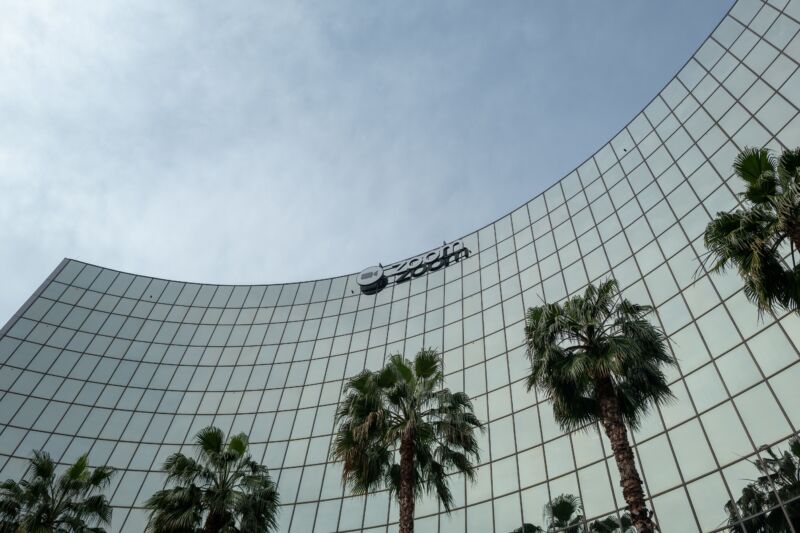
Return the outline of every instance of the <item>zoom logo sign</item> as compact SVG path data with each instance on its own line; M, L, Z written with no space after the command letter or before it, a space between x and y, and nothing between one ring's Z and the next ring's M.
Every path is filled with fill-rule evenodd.
M454 241L439 248L387 267L381 265L370 267L362 271L357 278L357 282L364 293L369 294L377 293L387 285L390 279L397 283L401 283L423 275L428 272L438 270L469 256L469 251L461 241Z
M366 294L375 294L385 287L388 281L384 274L384 270L382 266L373 266L365 269L360 273L357 279L357 283L361 288L362 292Z

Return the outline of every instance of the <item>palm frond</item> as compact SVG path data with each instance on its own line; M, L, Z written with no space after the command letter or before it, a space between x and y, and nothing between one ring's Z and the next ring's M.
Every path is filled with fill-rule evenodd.
M222 453L225 445L225 436L221 429L213 426L209 426L199 430L195 437L195 442L198 447L199 456L204 460L213 461Z
M793 150L785 150L781 155L778 162L777 171L782 183L789 183L800 184L800 147Z
M419 379L430 379L440 375L440 359L438 353L434 350L429 348L420 351L416 356L414 360L414 374Z

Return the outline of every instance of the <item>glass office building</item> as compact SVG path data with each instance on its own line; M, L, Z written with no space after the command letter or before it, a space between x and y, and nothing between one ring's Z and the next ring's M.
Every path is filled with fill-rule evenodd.
M701 233L715 212L734 208L741 185L732 175L731 163L741 147L766 145L777 150L800 145L800 0L743 0L736 3L680 72L622 131L575 170L528 203L461 240L471 253L457 262L403 281L393 280L374 294L363 293L354 275L308 282L253 286L202 285L129 274L65 259L0 333L0 478L20 478L33 449L44 449L64 464L89 451L92 464L110 464L119 470L111 488L114 531L142 531L146 517L142 502L165 482L159 468L166 456L183 448L199 428L211 424L250 435L254 454L269 467L281 491L281 532L379 531L396 531L397 507L386 492L354 498L342 489L340 464L327 462L334 414L344 380L365 368L378 369L389 354L436 346L443 354L447 386L471 394L479 417L487 422L476 484L453 478L456 509L447 516L431 498L417 504L417 532L508 533L524 523L541 524L543 505L560 493L580 496L588 520L623 509L616 468L605 437L594 428L567 434L555 424L548 399L525 391L524 379L529 370L523 347L523 309L544 301L558 301L597 280L615 276L630 299L656 306L656 319L669 336L680 366L669 374L676 401L649 416L632 437L651 506L664 533L714 530L726 526L725 504L756 476L752 461L769 446L782 451L800 426L800 319L794 315L759 318L735 275L710 276L703 270Z

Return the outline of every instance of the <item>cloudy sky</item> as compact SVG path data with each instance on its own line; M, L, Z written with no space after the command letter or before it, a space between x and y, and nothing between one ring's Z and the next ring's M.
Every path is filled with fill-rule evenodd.
M614 1L553 0L492 2L440 1L177 1L95 2L6 0L0 22L0 321L5 322L64 256L138 273L198 282L255 283L297 281L354 272L367 265L409 256L463 235L516 208L576 166L621 128L676 72L728 9L732 0Z

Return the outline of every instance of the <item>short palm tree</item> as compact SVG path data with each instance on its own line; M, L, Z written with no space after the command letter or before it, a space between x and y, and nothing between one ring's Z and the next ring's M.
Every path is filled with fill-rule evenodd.
M595 521L590 524L589 529L590 533L636 533L636 530L628 513L624 513L619 517L612 515Z
M753 462L759 476L743 488L741 495L736 501L728 501L725 506L731 533L780 533L796 530L800 525L800 437L795 437L789 440L789 450L778 455L770 448L763 448L764 457ZM740 518L744 518L744 522L739 522Z
M745 294L761 311L773 313L780 309L795 311L800 310L800 270L795 260L800 250L800 148L783 152L780 158L775 158L768 149L760 148L746 148L737 157L733 166L736 175L745 182L745 191L739 194L743 206L732 212L719 212L706 228L704 238L708 252L707 261L711 272L723 272L734 267L744 281Z
M543 507L544 520L547 525L547 531L537 525L526 523L521 527L514 530L510 533L547 533L551 532L586 533L636 533L629 515L625 513L620 517L612 515L594 521L588 524L588 528L582 524L584 520L582 503L579 497L566 493L556 497Z
M87 456L83 455L60 475L56 477L56 465L47 452L35 451L25 478L19 482L8 480L0 484L0 533L52 532L61 533L105 532L104 526L110 524L112 513L111 507L105 496L100 494L109 484L114 471L108 467L89 468Z
M393 355L382 370L374 372L366 370L347 382L343 398L336 413L337 433L332 444L331 457L343 462L343 481L356 495L387 486L396 496L399 504L399 533L413 533L415 501L425 493L434 493L448 512L453 501L447 478L447 473L460 472L472 481L476 472L473 462L480 458L475 432L482 429L480 421L475 417L470 399L466 394L443 389L443 376L440 357L434 349L420 350L412 363L400 355ZM399 451L399 465L395 461L395 451Z
M583 529L581 525L584 519L582 504L580 498L572 494L562 494L555 497L545 506L544 511L545 519L548 528L547 531L563 531L571 533L576 533Z
M528 523L525 523L519 528L514 529L511 533L544 533L544 530L540 526Z
M586 429L598 421L609 439L620 474L623 493L632 521L640 532L651 533L655 527L646 506L642 484L628 438L627 427L636 428L650 408L671 398L666 378L661 369L661 365L674 365L675 361L668 351L664 334L646 319L653 308L632 303L620 295L616 281L608 279L597 287L590 285L583 294L571 297L562 304L546 304L528 310L525 327L527 353L533 369L526 382L529 390L535 386L547 394L552 402L555 419L564 430Z
M226 442L224 431L210 425L198 432L195 441L198 448L197 459L190 458L181 453L176 453L167 458L163 466L167 474L167 479L174 487L158 491L149 498L145 505L150 511L146 531L153 533L209 533L268 532L277 529L278 493L266 467L253 460L248 451L248 440L245 434L234 435Z

